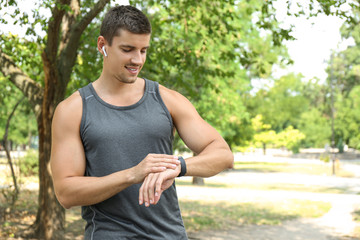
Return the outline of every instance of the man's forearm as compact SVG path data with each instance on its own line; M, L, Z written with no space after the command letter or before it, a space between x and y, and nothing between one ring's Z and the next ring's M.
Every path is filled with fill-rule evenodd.
M215 175L222 171L233 167L234 156L229 148L221 143L213 142L208 146L200 153L196 156L185 159L187 171L186 176L210 177Z
M135 183L132 175L130 169L129 169L111 174L107 176L101 177L77 176L72 177L68 177L62 180L62 181L58 187L56 193L58 199L61 205L65 208L70 208L74 206L83 206L96 204L109 198L120 192Z

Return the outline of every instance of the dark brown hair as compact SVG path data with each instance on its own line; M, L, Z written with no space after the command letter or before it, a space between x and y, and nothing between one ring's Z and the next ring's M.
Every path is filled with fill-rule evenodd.
M149 21L145 14L136 8L129 5L125 6L117 6L110 9L106 14L103 20L100 31L100 35L104 37L108 42L111 47L112 41L114 36L118 36L120 29L126 30L132 33L139 34L151 34L151 26Z

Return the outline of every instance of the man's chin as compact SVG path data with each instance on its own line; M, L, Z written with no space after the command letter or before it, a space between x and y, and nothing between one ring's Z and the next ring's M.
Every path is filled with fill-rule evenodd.
M117 78L118 80L119 81L126 84L132 84L136 82L137 78L137 76L135 77L121 78Z

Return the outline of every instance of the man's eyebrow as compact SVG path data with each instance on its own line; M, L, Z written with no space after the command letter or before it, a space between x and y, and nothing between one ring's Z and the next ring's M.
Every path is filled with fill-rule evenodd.
M137 47L130 45L120 45L120 47L125 48L135 49ZM145 47L141 49L147 49L150 47L148 46Z

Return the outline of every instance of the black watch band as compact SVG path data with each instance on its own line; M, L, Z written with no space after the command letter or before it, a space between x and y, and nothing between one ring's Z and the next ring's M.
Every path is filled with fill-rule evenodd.
M178 158L179 162L180 160L181 170L178 176L179 177L181 177L185 175L187 170L186 167L186 163L183 157L179 156Z

